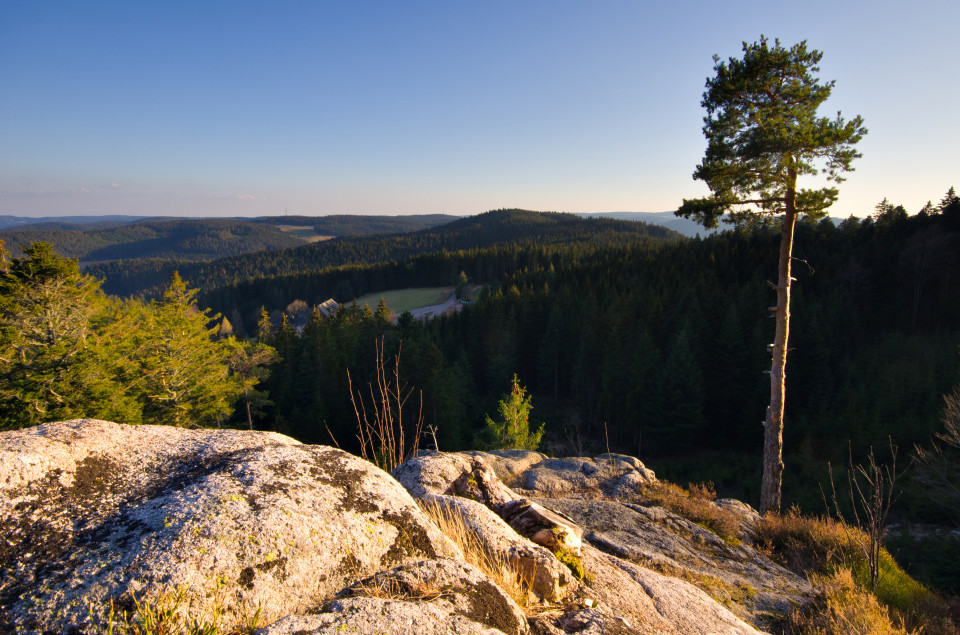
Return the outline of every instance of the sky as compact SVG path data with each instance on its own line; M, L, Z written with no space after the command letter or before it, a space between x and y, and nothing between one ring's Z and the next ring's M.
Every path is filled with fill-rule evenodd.
M957 0L757 2L534 1L197 1L184 2L8 0L0 3L0 214L26 216L113 214L199 216L476 213L507 207L581 213L674 210L684 199L708 194L707 186L691 177L705 150L700 100L716 54L724 58L740 55L742 43L765 35L789 46L802 40L823 53L820 77L837 83L821 114L863 115L868 132L831 216L867 216L883 197L913 213L960 182L960 55L956 35L960 6Z

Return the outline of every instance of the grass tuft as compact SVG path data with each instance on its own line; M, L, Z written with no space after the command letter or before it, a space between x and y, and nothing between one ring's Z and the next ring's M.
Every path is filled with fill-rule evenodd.
M689 484L687 488L665 481L656 481L642 486L639 495L642 503L657 505L686 518L699 525L713 532L726 542L735 546L740 543L740 533L741 529L739 519L735 512L720 508L712 502L717 498L712 483Z
M95 632L104 635L251 635L261 626L262 612L259 607L254 611L245 610L231 619L225 617L221 597L217 594L206 614L198 618L187 618L181 609L186 597L186 590L179 588L175 590L161 590L155 593L132 597L134 611L118 610L111 596L105 622L98 620L92 606L90 613Z
M421 507L443 533L457 545L463 553L466 561L484 573L498 586L503 590L526 612L533 611L529 596L529 584L522 571L518 568L517 563L511 561L501 554L489 552L479 537L466 523L461 515L451 507L429 501L418 501Z
M819 590L813 603L792 613L789 620L789 633L809 635L909 635L914 632L894 624L888 610L870 593L864 590L854 581L854 577L849 569L839 569L832 574L811 576L811 582Z
M870 589L869 565L863 552L857 546L864 537L861 531L830 518L802 516L796 508L781 516L767 514L757 528L758 545L773 558L796 573L808 576L813 584L820 587L822 601L815 605L815 610L826 611L829 615L818 617L811 613L801 617L806 620L813 620L811 630L794 631L817 633L863 632L892 633L922 632L926 635L955 635L959 633L950 603L907 575L886 549L881 549L879 576L875 587ZM866 598L879 604L885 613L889 609L893 621L901 625L889 630L864 631L858 630L829 630L830 624L850 622L849 628L859 628L857 618L867 620L875 611ZM863 613L857 612L857 606L844 606L845 602L864 604ZM856 587L856 593L847 588L847 576Z

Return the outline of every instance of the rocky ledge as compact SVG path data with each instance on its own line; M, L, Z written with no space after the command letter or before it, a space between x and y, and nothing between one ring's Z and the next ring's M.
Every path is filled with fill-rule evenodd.
M811 593L807 582L775 564L753 546L750 530L758 515L737 501L710 502L738 519L738 535L724 537L648 501L642 490L656 482L655 474L635 458L618 455L562 459L521 451L422 454L398 467L393 476L356 457L330 447L305 445L276 433L128 426L96 420L73 420L0 435L0 632L76 633L105 631L110 622L151 602L174 606L184 621L217 621L227 630L245 625L265 635L324 633L757 633L773 625Z

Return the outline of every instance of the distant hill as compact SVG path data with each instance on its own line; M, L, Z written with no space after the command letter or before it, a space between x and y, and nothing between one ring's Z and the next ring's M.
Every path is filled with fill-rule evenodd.
M47 223L29 226L35 228L0 231L0 238L6 242L14 256L20 256L20 246L41 241L51 243L60 255L86 262L92 262L138 258L157 258L191 260L210 259L268 249L275 249L303 244L302 239L270 226L250 222L225 219L141 221L102 229L100 223L94 222L91 229L62 223Z
M370 236L347 236L298 247L233 256L206 263L178 261L140 260L92 265L87 271L105 280L104 290L119 295L154 294L165 285L174 269L194 285L207 290L252 279L311 271L337 266L400 261L422 254L514 244L568 244L586 242L620 245L648 240L679 240L681 235L665 228L640 222L603 218L587 219L571 214L514 210L494 211L458 219L445 224L415 232Z
M278 216L253 218L252 222L275 225L311 226L319 235L338 236L384 234L418 231L451 222L460 217L444 214L435 214L431 215L378 216L358 215L336 215L312 217L308 216Z
M0 230L11 228L36 229L71 229L75 228L88 229L92 226L103 227L114 227L139 221L149 217L141 216L112 215L51 217L25 217L6 215L0 215Z
M302 234L283 231L291 226L303 228L308 235L311 230L318 236L333 236L391 234L422 230L452 221L459 217L439 215L386 216L337 215L329 216L277 216L253 218L228 218L206 219L166 217L106 216L84 216L53 218L0 217L0 239L4 240L15 256L21 255L19 246L39 241L52 243L59 254L86 263L137 258L154 258L174 260L210 260L239 254L298 246L308 242Z
M586 217L601 217L644 222L665 227L688 237L703 236L712 234L719 230L705 230L702 226L691 220L675 216L673 211L666 212L620 212L598 213L585 213L580 215Z
M596 217L601 217L644 222L665 227L688 237L700 236L705 237L727 229L732 229L732 226L721 222L717 229L708 230L694 221L684 218L675 216L674 211L666 212L620 212L598 213L583 213L578 215L591 218ZM839 225L845 219L837 217L829 217L835 225Z

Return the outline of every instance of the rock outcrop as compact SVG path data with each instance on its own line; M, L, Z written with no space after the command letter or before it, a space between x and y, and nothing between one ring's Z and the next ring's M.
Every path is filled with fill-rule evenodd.
M529 585L532 593L539 601L562 602L576 590L576 582L573 572L541 543L557 541L542 540L538 544L519 534L496 510L516 511L516 504L525 501L505 487L481 459L460 454L429 453L403 463L394 470L394 476L419 500L454 511L462 517L464 523L477 535L487 551L499 559L510 563L520 571ZM579 552L581 530L572 522L563 522L563 530L558 532L567 541L575 541Z
M134 599L155 589L185 590L184 610L197 617L208 613L214 600L222 602L224 611L237 614L261 608L265 618L274 619L315 607L353 581L401 563L439 557L463 557L395 480L369 463L333 448L303 445L279 434L236 431L192 430L155 426L129 426L80 419L0 435L0 557L0 630L65 632L74 627L90 629L91 619L102 618L111 601L130 610Z
M78 419L0 435L0 631L66 633L99 631L112 604L120 612L164 593L177 596L184 619L205 619L220 610L223 622L236 624L257 615L262 635L322 633L540 633L757 633L809 596L807 582L772 563L749 543L757 513L739 501L716 502L742 518L742 541L725 539L667 510L647 504L636 494L657 477L638 460L620 455L552 460L536 452L516 451L424 454L403 464L391 476L364 461L333 448L303 445L279 434L124 425ZM494 569L467 565L467 548L449 538L424 509L433 506L459 518ZM514 512L532 509L549 519L516 524Z
M289 616L262 630L259 635L292 635L306 633L326 633L361 632L417 635L454 633L523 635L530 632L524 611L485 575L471 565L446 559L413 563L388 570L352 584L326 605L320 613L301 616Z

